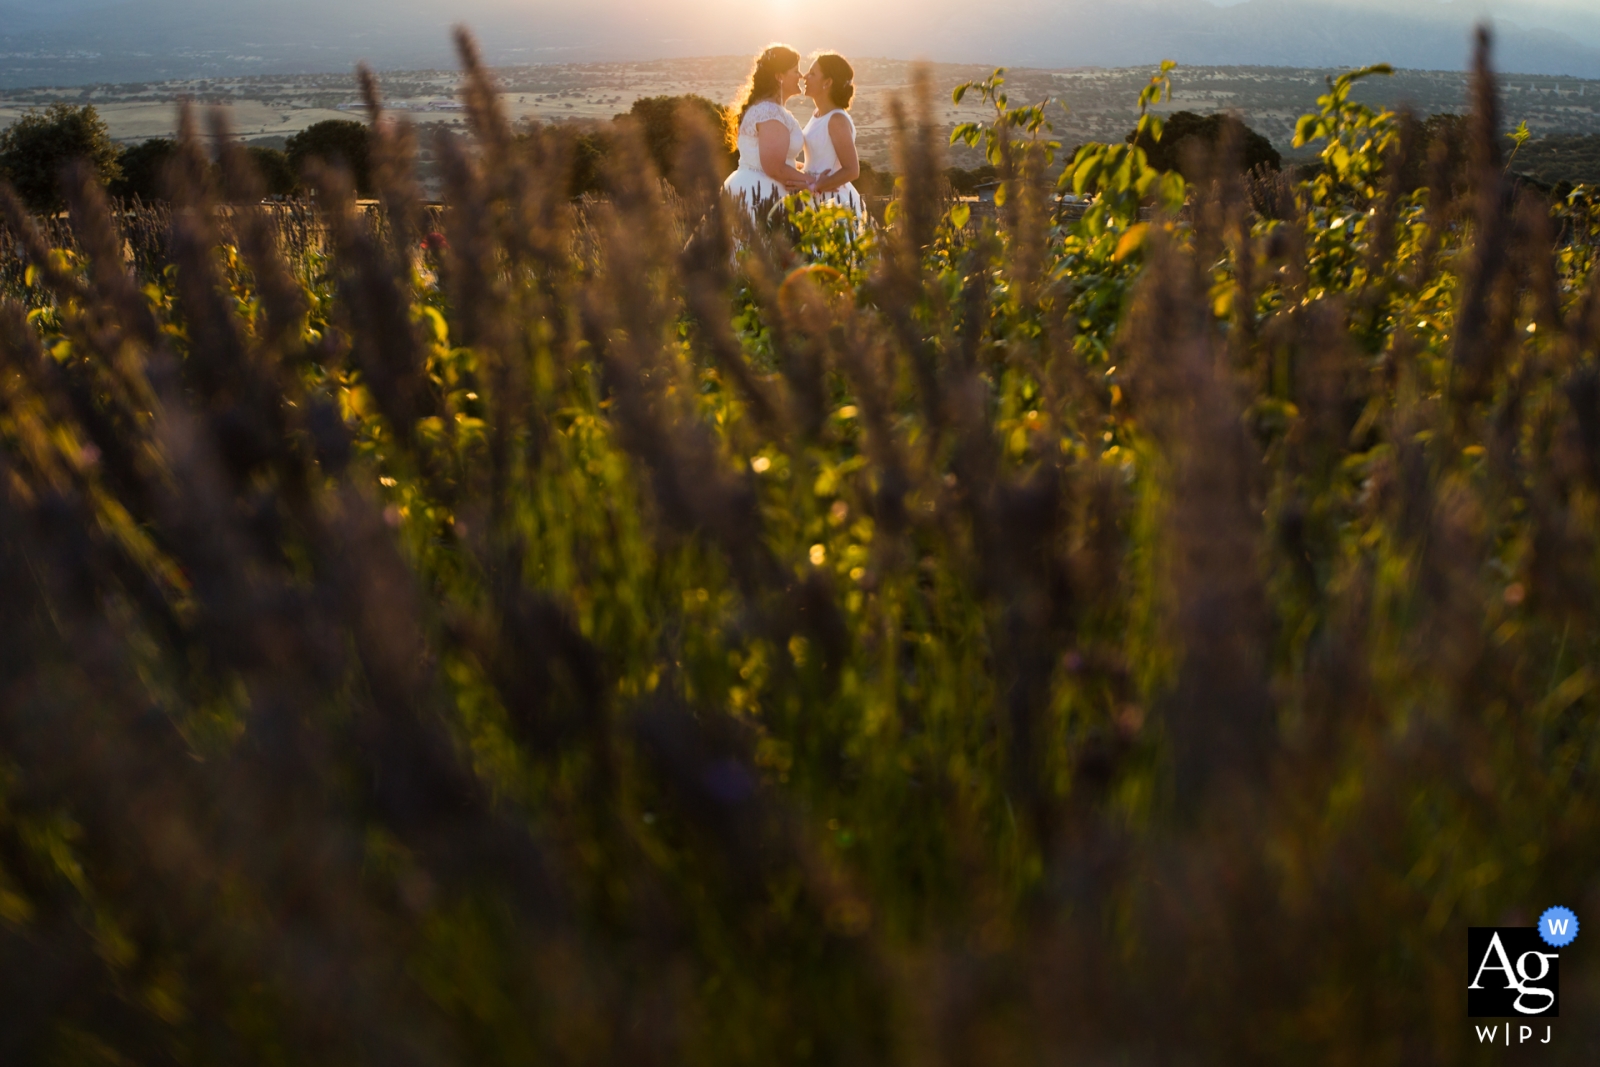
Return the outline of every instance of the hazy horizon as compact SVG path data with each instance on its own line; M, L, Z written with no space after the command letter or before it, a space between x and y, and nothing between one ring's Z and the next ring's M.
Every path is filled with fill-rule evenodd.
M459 21L478 31L488 61L504 65L545 62L635 60L752 53L771 40L786 40L805 51L828 46L859 55L1017 66L1133 66L1171 58L1187 64L1335 67L1381 62L1422 69L1462 69L1469 59L1471 27L1482 16L1497 18L1497 67L1515 73L1600 77L1600 10L1589 0L1128 0L1112 5L1084 0L1011 0L977 9L967 0L892 0L865 8L851 0L686 0L671 3L599 0L579 6L542 0L467 0L447 6L424 0L0 0L0 84L12 86L346 70L360 59L390 70L454 65L447 31Z

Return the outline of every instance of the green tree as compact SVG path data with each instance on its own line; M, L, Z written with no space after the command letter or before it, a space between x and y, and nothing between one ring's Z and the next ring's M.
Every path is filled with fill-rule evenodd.
M285 151L265 146L248 146L247 151L261 178L267 194L273 196L294 196L299 188L297 173Z
M569 195L574 199L586 195L603 195L607 190L605 175L606 161L610 154L612 146L612 138L610 132L604 129L587 129L579 132L574 140L572 169L569 184Z
M297 176L303 174L305 166L312 160L320 160L331 165L347 167L352 174L358 195L367 196L372 193L369 132L364 123L351 120L324 120L289 138L286 148L286 158L292 173Z
M972 169L953 167L946 168L945 175L951 186L953 192L958 195L969 196L975 194L979 187L998 180L999 172L995 166L986 163Z
M853 183L861 194L868 197L891 196L894 192L895 175L889 171L877 169L863 159L860 163L861 176Z
M1472 142L1472 133L1466 116L1450 113L1435 113L1420 122L1421 151L1413 153L1411 172L1406 175L1405 188L1413 190L1437 181L1451 197L1465 193L1469 183L1469 147Z
M628 114L616 116L618 121L632 119L641 125L649 153L663 176L672 181L675 173L685 120L684 112L701 116L715 130L721 130L727 121L725 107L697 94L684 94L642 98L634 101ZM719 139L716 143L729 170L733 167L732 158Z
M1189 111L1178 111L1168 118L1159 134L1149 130L1131 133L1124 139L1144 149L1149 165L1161 171L1182 173L1186 179L1193 181L1197 176L1185 172L1185 158L1192 143L1214 149L1222 140L1226 124L1237 120L1225 114L1215 113L1203 116ZM1266 137L1239 122L1241 135L1239 147L1241 169L1247 173L1261 166L1274 171L1281 170L1282 156Z
M165 201L167 197L163 177L164 169L176 151L176 143L168 139L158 138L123 147L118 156L119 176L109 184L111 196L122 199L138 199L147 203Z
M102 182L109 183L119 177L118 156L106 125L92 105L75 106L58 102L42 112L31 110L0 135L0 172L32 211L58 211L62 204L59 186L64 168L76 160L86 160Z
M584 196L603 196L609 191L606 170L614 142L613 130L604 124L569 122L554 125L554 130L568 138L571 152L567 178L567 194L573 201ZM518 145L527 150L539 138L538 127L536 123L517 134Z

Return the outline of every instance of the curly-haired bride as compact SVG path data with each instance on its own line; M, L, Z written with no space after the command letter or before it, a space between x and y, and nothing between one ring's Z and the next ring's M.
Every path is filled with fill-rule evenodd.
M816 112L802 131L805 153L804 170L811 179L813 192L820 201L841 203L862 218L866 216L865 201L852 182L861 177L855 126L848 110L854 97L853 68L843 57L831 52L818 55L805 77L805 91L816 106Z
M758 205L782 199L788 192L811 187L810 178L793 165L804 143L801 127L784 103L800 93L800 55L789 47L774 45L759 55L736 111L730 110L729 138L738 151L739 167L725 180L724 189L753 212Z

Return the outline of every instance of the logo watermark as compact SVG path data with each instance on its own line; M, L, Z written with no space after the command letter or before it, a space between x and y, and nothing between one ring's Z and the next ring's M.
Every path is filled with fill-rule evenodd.
M1560 906L1545 910L1534 927L1473 927L1468 929L1468 973L1467 1014L1469 1018L1555 1018L1559 1016L1559 950L1573 943L1579 931L1579 920L1571 910ZM1480 1044L1551 1043L1554 1027L1545 1023L1542 1036L1537 1025L1510 1023L1473 1026Z

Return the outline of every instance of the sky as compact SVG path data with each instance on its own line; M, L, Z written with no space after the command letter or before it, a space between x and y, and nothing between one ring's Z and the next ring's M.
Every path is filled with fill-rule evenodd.
M1458 6L1470 10L1517 17L1527 22L1559 29L1563 19L1574 15L1600 17L1600 0L1470 0L1461 4L1450 0L1435 0L1439 6ZM0 8L44 14L84 12L115 6L129 0L7 0ZM663 13L674 8L693 10L693 0L636 0L630 6L639 12ZM915 10L923 5L918 0L874 0L870 8ZM765 6L798 10L804 6L799 0L758 0L742 5L749 9ZM500 0L501 6L538 8L538 0ZM1348 5L1392 6L1391 0L1340 0ZM361 6L360 0L327 0L326 7ZM213 6L224 8L251 2L247 0L211 0ZM1235 6L1247 0L1204 0L1215 7ZM986 5L984 11L1004 12L1008 5L1003 1ZM468 5L453 0L438 5L441 11ZM1304 6L1319 0L1287 0L1292 5ZM854 5L857 11L868 5Z

